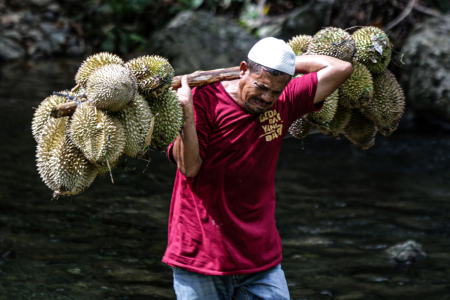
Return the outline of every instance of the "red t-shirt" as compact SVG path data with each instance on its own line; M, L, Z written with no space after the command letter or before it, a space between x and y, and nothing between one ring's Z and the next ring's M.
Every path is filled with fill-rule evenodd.
M290 125L302 115L320 109L313 104L317 83L317 73L311 73L299 78L292 79L278 100L271 109L260 115L250 113L239 105L225 90L221 82L193 89L195 117L201 156L203 160L199 173L194 178L187 178L177 170L174 186L169 218L168 245L162 261L166 264L206 275L237 275L262 271L280 264L282 256L281 240L275 224L275 172L282 141ZM172 144L167 151L173 163Z

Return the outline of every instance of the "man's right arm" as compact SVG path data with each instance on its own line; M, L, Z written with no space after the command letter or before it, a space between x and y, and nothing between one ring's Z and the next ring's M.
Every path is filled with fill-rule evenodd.
M296 73L306 73L317 72L317 78L318 82L314 100L314 104L320 102L327 97L339 87L344 82L351 76L353 71L351 63L328 56L322 55L302 55L296 57Z
M195 123L195 117L194 113L192 92L188 84L187 76L183 76L181 83L181 87L176 91L183 110L183 116L185 120L185 123L180 135L176 139L173 146L172 151L173 156L181 173L188 177L192 177L196 176L200 169L202 163L202 159L200 155L198 138Z

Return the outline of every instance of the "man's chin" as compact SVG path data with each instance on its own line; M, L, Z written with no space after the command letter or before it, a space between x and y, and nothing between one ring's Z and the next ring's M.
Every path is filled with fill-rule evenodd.
M247 105L245 105L245 106L247 110L248 111L253 114L260 114L268 110L264 108L255 107L251 107Z

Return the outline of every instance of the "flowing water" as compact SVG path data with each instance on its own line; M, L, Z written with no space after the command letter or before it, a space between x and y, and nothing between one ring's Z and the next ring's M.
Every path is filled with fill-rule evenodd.
M338 141L319 134L307 137L303 142L290 138L285 140L279 162L276 180L277 206L276 217L284 248L283 266L293 299L409 299L450 299L450 184L450 140L447 133L417 126L403 126L390 137L378 136L375 147L367 151L360 151L343 139ZM152 152L152 162L129 159L125 167L113 169L114 185L108 176L96 179L90 188L78 196L51 201L52 192L43 184L36 170L35 155L36 143L31 134L31 122L35 107L53 92L72 88L80 60L8 64L0 68L0 159L1 163L0 184L0 299L174 299L171 270L160 261L166 244L167 221L175 169L161 152ZM389 247L412 239L422 246L428 257L407 266L393 265L386 251Z

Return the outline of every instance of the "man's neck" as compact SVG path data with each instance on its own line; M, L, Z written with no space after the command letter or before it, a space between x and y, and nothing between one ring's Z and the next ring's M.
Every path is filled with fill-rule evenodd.
M238 101L238 95L239 79L234 79L236 80L224 81L221 82L224 88L229 95L236 101Z

